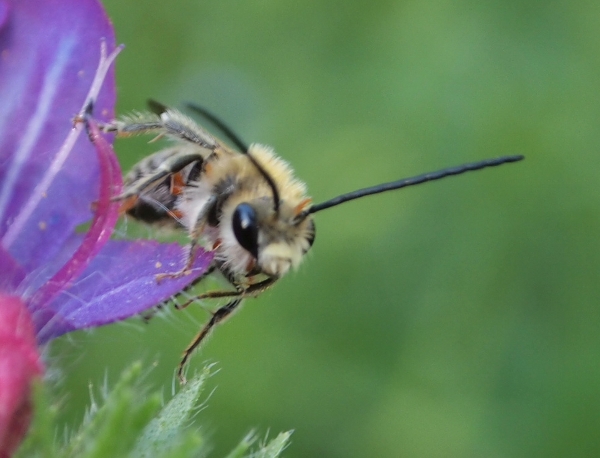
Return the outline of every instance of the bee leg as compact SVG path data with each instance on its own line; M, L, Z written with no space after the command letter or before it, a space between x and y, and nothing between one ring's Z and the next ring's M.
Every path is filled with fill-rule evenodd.
M115 133L118 137L123 137L155 133L160 135L163 130L163 124L159 118L155 117L157 119L141 119L134 121L129 121L115 120L106 123L98 122L98 126L100 130L106 133Z
M178 367L177 374L182 385L186 383L184 372L186 366L192 353L200 346L202 342L208 335L214 326L218 324L228 317L241 303L244 298L257 295L265 291L277 281L277 277L270 277L262 281L243 289L240 285L236 285L237 291L214 291L203 294L191 299L185 303L175 307L181 310L197 300L212 298L216 298L233 297L233 299L224 306L213 312L210 320L204 326L184 351L182 358Z
M231 301L213 313L211 318L194 338L184 351L182 358L178 366L177 375L181 385L185 385L187 381L185 377L184 372L190 357L194 351L208 335L214 326L215 326L228 317L242 302L242 298L238 298Z
M265 280L249 286L243 290L241 287L236 291L211 291L192 298L182 304L179 304L175 307L179 310L183 309L192 304L193 302L206 299L224 298L231 297L240 297L245 298L250 297L254 297L262 293L268 289L277 281L277 277L270 277Z
M178 292L176 296L178 296L192 289L207 277L213 273L217 267L213 264L211 264L208 268L202 275L198 277L192 282L184 288L179 292ZM177 304L175 304L175 308L179 308Z
M119 136L133 136L147 134L154 134L160 137L166 135L187 142L194 144L208 150L213 151L218 148L219 145L216 139L206 131L197 125L188 117L183 114L176 111L168 110L159 115L151 113L139 114L129 118L118 119L107 123L99 123L101 131L115 133Z
M244 291L243 290L239 291L213 291L196 296L188 300L182 304L178 304L174 307L178 310L181 310L187 307L193 303L200 300L207 299L221 298L234 297L238 297L243 295Z
M217 201L217 196L211 196L206 202L197 217L197 222L190 235L190 243L189 250L185 266L179 272L165 273L156 275L156 281L159 282L166 278L178 278L185 275L189 275L191 273L192 267L198 251L201 246L197 243L204 229L208 214Z
M160 311L166 306L172 303L175 309L180 309L179 305L177 302L177 298L183 293L190 290L203 280L208 276L213 273L216 267L212 264L202 275L197 278L183 289L179 292L162 302L148 310L144 311L140 315L144 322L147 323Z
M189 250L187 258L186 263L182 269L176 272L161 273L156 275L155 278L156 282L159 283L165 279L170 278L179 278L183 276L186 276L191 274L194 261L198 252L198 249L202 246L197 243L193 238L189 246Z

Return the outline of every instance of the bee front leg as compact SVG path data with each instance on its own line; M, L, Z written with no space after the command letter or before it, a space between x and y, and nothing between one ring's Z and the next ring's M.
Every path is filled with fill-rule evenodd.
M195 241L197 240L192 240L189 246L188 256L187 256L185 265L182 269L176 272L172 272L157 274L155 277L156 282L159 283L165 279L172 278L178 278L192 274L192 269L194 261L198 252L198 250L201 246Z
M100 130L106 133L114 133L118 135L116 136L123 137L147 134L155 134L159 135L164 134L163 124L160 117L150 114L148 115L141 115L134 118L115 119L115 120L108 122L98 122L98 126Z
M217 201L217 196L211 196L204 204L196 219L196 223L190 234L190 240L189 250L185 265L181 270L177 272L157 274L155 278L157 282L159 282L167 278L178 278L190 274L192 270L193 264L199 249L201 247L198 242L203 232L208 214L210 210L215 204Z
M152 113L138 113L128 117L124 117L107 123L102 123L98 126L105 132L110 132L115 133L119 136L133 136L147 134L154 134L159 138L163 136L168 136L172 138L196 145L200 147L211 151L215 151L219 145L216 139L206 131L194 123L190 118L175 110L167 110L159 115Z

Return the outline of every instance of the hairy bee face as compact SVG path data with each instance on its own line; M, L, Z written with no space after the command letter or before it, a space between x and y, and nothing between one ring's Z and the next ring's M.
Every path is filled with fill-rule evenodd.
M221 224L221 244L219 248L220 258L224 260L227 268L233 272L245 275L262 273L270 277L278 278L284 275L292 268L297 268L312 245L315 235L314 221L310 217L297 221L298 211L283 201L278 213L273 212L272 198L264 197L247 202L242 199L232 199L224 209Z

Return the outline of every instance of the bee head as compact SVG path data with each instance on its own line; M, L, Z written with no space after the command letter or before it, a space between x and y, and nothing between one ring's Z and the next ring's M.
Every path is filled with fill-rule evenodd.
M249 201L243 200L233 203L224 210L224 220L230 223L222 226L221 253L230 270L247 275L261 273L274 277L280 277L300 264L305 254L310 250L315 238L315 227L312 217L304 218L300 221L296 218L311 201L306 200L293 206L281 200L278 213L273 212L273 204L270 197L263 197Z

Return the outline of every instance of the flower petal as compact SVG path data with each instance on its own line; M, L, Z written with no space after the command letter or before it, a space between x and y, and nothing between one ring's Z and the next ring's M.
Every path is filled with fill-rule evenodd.
M0 449L2 456L10 456L20 443L28 428L31 415L30 390L32 380L42 373L42 365L38 354L33 324L25 304L18 298L4 295L0 295Z
M0 0L0 30L6 25L7 21L9 15L10 7L8 2L4 0Z
M56 274L37 291L30 302L30 310L33 314L37 309L50 301L58 292L69 286L71 282L83 272L90 262L98 253L111 236L118 217L119 202L111 202L111 196L120 194L122 183L121 170L113 150L100 133L94 121L88 120L86 124L90 138L95 147L100 167L99 196L93 221L89 229L75 252Z
M109 241L102 251L91 263L75 285L68 290L60 293L48 308L54 312L54 316L38 334L38 339L43 342L72 330L98 326L127 318L165 301L186 287L208 270L214 254L207 252L200 252L196 259L192 273L180 278L163 280L159 284L156 280L156 274L174 272L182 268L185 261L181 246L177 244L161 244L154 241L142 240L137 242L117 241Z
M105 39L110 50L115 46L112 27L98 0L10 0L4 25L0 30L0 153L0 236L3 246L28 273L36 273L32 278L48 278L62 266L55 260L60 257L63 263L77 246L70 239L74 234L75 227L92 218L90 203L97 199L98 165L93 146L84 135L73 138L71 120L85 102L91 85L99 58L101 39ZM114 76L112 70L95 104L95 116L112 119L115 95Z
M21 285L26 275L25 271L21 268L11 255L0 246L0 293L16 293L18 289L19 285Z
M112 148L100 133L94 121L89 120L88 125L90 138L96 149L101 167L99 196L94 221L73 255L52 279L45 283L30 301L29 309L33 313L40 343L67 332L79 329L93 327L128 318L162 302L176 294L206 272L212 261L213 253L201 252L197 258L192 271L189 275L157 283L156 275L160 273L175 272L182 268L186 255L180 245L145 241L130 242L114 241L102 249L111 234L118 216L119 203L110 202L111 196L119 194L122 183L120 168Z

